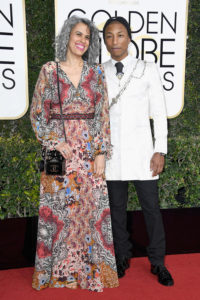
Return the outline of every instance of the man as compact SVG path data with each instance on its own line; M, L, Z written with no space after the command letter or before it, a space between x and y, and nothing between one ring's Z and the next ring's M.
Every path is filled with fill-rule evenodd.
M151 265L151 272L158 276L158 281L162 284L168 286L174 283L171 275L164 265L165 247L165 237L162 219L159 206L157 180L164 167L164 157L167 152L167 123L165 103L161 81L155 64L139 60L132 57L128 54L128 47L131 40L131 30L129 25L123 17L115 17L107 20L103 29L103 37L108 51L111 55L111 59L104 64L105 73L108 89L110 108L111 136L111 140L113 147L113 155L111 160L107 162L106 171L106 176L110 202L114 241L116 256L118 273L118 277L124 277L125 271L129 266L129 259L131 256L131 245L128 239L127 224L127 215L126 211L128 198L128 182L133 181L143 211L149 238L149 245L147 248L148 255ZM153 119L154 123L154 145L153 143L150 122L150 115Z

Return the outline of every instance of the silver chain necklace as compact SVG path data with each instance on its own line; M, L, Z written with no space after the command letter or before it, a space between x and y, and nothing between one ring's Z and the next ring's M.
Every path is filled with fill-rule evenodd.
M129 77L122 88L116 96L112 98L111 105L110 103L109 108L110 110L112 106L117 103L119 99L128 86L131 80L134 76L134 71L135 71L139 61L138 59ZM144 69L140 77L135 77L139 79L140 78L143 76L146 65L146 63L144 60L145 65Z

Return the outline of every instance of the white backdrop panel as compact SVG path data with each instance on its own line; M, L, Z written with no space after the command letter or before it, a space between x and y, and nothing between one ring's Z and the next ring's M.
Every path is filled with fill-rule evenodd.
M24 0L4 0L0 2L0 119L16 119L22 117L26 112L28 108L28 85L27 62L26 28L25 15L25 5Z

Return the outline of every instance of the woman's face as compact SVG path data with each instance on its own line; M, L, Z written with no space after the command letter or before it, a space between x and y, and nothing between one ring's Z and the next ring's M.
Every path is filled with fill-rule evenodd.
M67 54L71 53L72 54L76 56L83 56L83 55L87 50L89 46L90 38L90 30L89 28L86 24L82 23L77 23L72 29L70 34L70 38L69 40Z

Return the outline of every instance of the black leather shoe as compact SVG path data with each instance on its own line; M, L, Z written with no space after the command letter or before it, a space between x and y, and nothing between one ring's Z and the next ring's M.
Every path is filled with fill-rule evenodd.
M153 274L158 276L158 280L160 284L167 286L171 286L174 285L174 281L171 275L165 266L161 265L151 265L151 273L153 273Z
M120 257L120 259L117 255L116 259L116 263L117 267L118 278L122 278L125 274L125 270L129 268L130 265L129 260L127 257Z
M125 270L129 268L130 266L130 259L126 257L123 257L122 259L122 263Z

